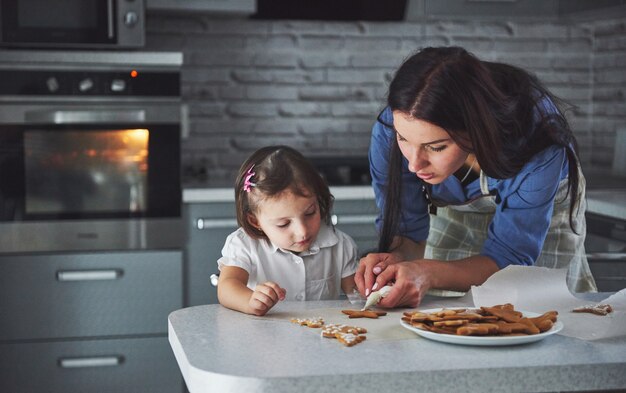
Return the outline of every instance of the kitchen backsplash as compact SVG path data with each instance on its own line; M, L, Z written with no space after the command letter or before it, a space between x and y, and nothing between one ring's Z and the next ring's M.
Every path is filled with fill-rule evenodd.
M475 17L467 20L425 20L406 22L357 22L235 19L200 13L148 14L146 50L181 51L185 54L182 75L184 102L189 105L190 131L182 143L184 187L231 187L238 167L245 157L260 146L271 144L289 144L312 156L364 157L367 153L371 127L384 102L387 87L393 72L403 59L419 48L427 46L461 45L483 59L506 62L524 67L537 74L557 95L576 106L568 115L578 139L583 167L610 171L613 163L617 130L626 124L626 18L583 20L481 20Z

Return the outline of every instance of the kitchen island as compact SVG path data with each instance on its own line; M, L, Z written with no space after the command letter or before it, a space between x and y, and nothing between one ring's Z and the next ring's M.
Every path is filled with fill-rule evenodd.
M493 347L466 346L435 342L420 337L402 327L399 320L404 310L391 310L385 317L385 333L376 329L384 324L378 320L348 319L339 310L359 308L345 300L332 301L281 302L264 317L251 316L230 310L218 305L197 306L174 311L169 317L169 340L190 393L217 392L391 392L444 392L455 391L484 392L488 391L527 392L626 389L626 337L592 341L586 341L555 334L537 342L522 345ZM336 316L329 323L346 323L369 328L366 341L351 347L344 346L335 340L321 337L318 330L288 322L290 318L308 316L314 318L322 310L336 312ZM444 300L426 296L419 309L462 305L463 299Z

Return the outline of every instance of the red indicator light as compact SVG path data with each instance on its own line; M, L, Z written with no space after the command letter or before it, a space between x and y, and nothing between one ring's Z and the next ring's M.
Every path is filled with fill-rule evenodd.
M138 76L138 72L136 70L132 70L130 73L131 78L136 78Z

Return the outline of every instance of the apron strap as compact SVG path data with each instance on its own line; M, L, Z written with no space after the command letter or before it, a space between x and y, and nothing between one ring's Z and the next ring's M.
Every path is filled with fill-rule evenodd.
M485 196L490 195L489 189L488 188L488 184L487 177L481 169L479 178L480 182L480 187L482 195Z

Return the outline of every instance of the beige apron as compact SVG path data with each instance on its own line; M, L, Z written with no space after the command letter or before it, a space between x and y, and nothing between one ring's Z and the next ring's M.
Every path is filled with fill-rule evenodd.
M496 210L495 196L489 194L486 175L480 171L480 185L482 196L461 205L448 205L444 206L436 201L431 201L437 207L436 214L430 214L430 230L425 251L425 258L445 261L462 259L479 254L487 238L488 228ZM579 234L574 233L570 226L569 215L570 199L567 179L561 180L554 202L554 209L549 229L541 252L534 266L554 268L568 268L568 287L573 292L596 292L597 288L588 264L584 247L586 232L585 212L586 208L585 189L585 178L579 170L579 184L580 200L572 218L574 226Z

